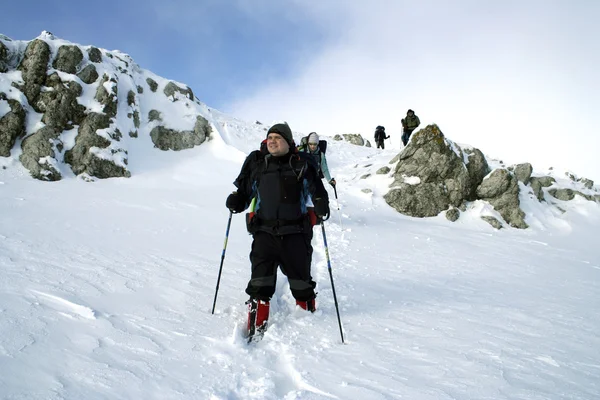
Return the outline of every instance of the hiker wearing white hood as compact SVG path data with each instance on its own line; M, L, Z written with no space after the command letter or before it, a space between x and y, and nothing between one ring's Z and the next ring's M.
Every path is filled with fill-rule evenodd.
M335 186L336 182L334 178L332 178L329 171L325 153L327 145L327 141L321 140L316 132L312 132L306 137L301 140L301 144L298 148L298 151L306 152L312 155L319 166L318 170L321 178L325 178L331 186Z

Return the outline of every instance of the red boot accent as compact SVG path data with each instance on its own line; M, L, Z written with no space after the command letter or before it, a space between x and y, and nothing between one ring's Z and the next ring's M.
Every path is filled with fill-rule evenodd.
M316 308L315 304L315 300L313 297L313 299L306 301L302 301L296 300L296 304L302 308L303 309L311 312L315 312Z
M248 320L247 327L248 337L251 338L256 334L261 334L266 331L269 313L270 305L268 301L264 301L256 299L251 299L247 302L248 306Z

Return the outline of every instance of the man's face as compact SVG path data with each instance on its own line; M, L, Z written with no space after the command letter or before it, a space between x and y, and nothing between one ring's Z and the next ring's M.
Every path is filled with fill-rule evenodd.
M414 114L414 112L410 111L412 112L408 112L407 115L409 116L413 116Z
M316 143L310 143L308 144L310 152L315 152L317 150L318 144Z
M267 137L267 148L270 154L274 156L281 156L287 154L289 151L289 145L285 139L281 135L277 133L269 133Z

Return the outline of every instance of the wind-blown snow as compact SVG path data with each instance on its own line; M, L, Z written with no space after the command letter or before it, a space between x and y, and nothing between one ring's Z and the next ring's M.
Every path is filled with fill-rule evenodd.
M374 173L396 154L329 140L328 164L338 183L339 203L330 188L332 216L325 226L346 344L341 343L321 230L315 227L313 273L318 285L317 313L311 314L295 308L285 277L280 274L267 334L262 342L247 346L240 333L244 324L251 237L246 233L243 214L234 216L228 241L215 314L211 312L228 215L223 204L247 152L257 147L266 134L265 126L248 124L207 109L216 131L212 140L192 150L166 153L141 144L129 151L133 178L85 182L70 176L56 183L35 182L17 162L5 162L0 173L0 397L10 399L463 399L600 399L600 251L598 247L599 204L577 198L569 202L555 201L565 212L538 202L526 191L520 196L530 229L495 230L478 217L497 214L486 202L474 202L455 224L442 217L415 219L397 214L381 199L393 179Z

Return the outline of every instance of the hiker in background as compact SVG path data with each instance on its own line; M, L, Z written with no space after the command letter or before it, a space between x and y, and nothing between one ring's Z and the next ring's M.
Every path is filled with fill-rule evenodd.
M405 118L401 120L403 128L402 143L406 146L412 133L420 124L419 118L415 114L413 110L409 109Z
M298 146L298 151L311 154L314 158L318 166L318 170L320 178L325 178L331 186L335 186L336 182L334 178L332 178L329 171L325 153L326 153L327 143L325 140L320 140L318 135L316 132L312 132L306 138L302 138L300 146Z
M287 124L274 124L267 132L267 154L257 149L248 155L234 184L238 189L227 197L226 206L232 213L242 213L251 203L256 207L248 214L247 223L248 231L254 236L249 259L252 265L251 278L245 292L251 297L248 301L248 335L251 340L260 337L267 327L270 301L275 292L277 269L278 265L288 279L290 290L298 306L311 312L315 311L315 290L316 284L311 277L312 245L312 218L308 213L307 202L312 199L316 216L327 220L330 211L328 195L319 176L314 161L309 155L297 152L291 130Z
M378 148L385 149L384 140L390 138L390 135L386 136L385 129L383 126L377 126L376 129L374 137Z

